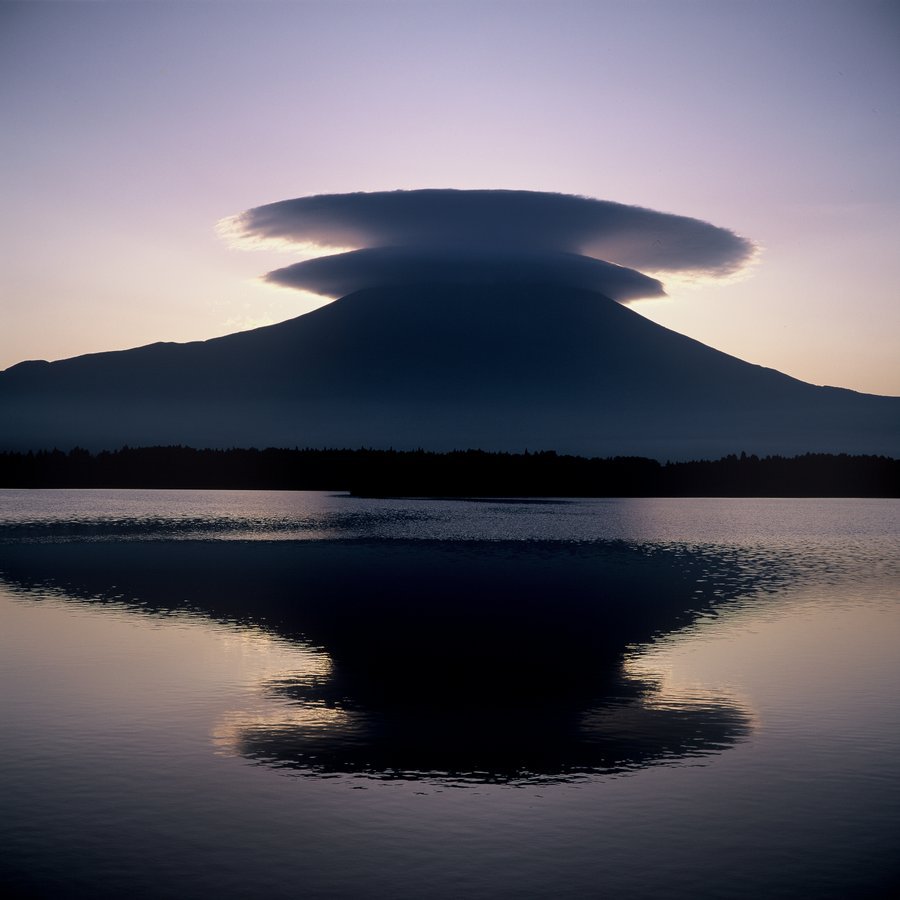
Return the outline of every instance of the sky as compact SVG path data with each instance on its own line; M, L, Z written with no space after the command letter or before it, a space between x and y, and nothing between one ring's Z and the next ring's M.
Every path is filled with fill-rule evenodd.
M0 189L6 213L0 223L0 369L27 359L54 359L163 341L199 340L291 318L326 302L325 298L263 280L264 274L299 261L298 248L242 248L224 237L217 223L252 207L315 194L437 188L553 191L641 206L711 222L757 243L755 263L726 279L662 276L668 296L634 302L632 310L735 356L812 382L900 396L900 4L867 0L533 2L380 2L0 2Z

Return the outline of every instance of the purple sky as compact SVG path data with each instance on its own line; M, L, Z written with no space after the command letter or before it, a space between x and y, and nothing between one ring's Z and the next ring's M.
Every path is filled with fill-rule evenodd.
M741 358L811 381L900 395L900 174L900 7L891 2L533 2L332 2L302 3L0 3L0 186L8 213L0 225L0 368L31 357L52 359L162 340L197 340L288 318L320 305L321 299L261 282L259 275L298 261L297 253L235 250L216 233L216 222L250 207L308 194L432 187L524 189L582 194L704 219L757 241L763 250L757 265L740 280L689 284L665 277L669 298L636 302L633 310Z

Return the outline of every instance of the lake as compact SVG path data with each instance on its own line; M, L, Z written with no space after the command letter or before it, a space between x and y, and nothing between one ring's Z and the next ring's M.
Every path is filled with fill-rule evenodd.
M0 877L15 893L39 897L591 897L716 898L884 896L900 877L900 501L843 499L371 500L321 492L0 490L0 804Z

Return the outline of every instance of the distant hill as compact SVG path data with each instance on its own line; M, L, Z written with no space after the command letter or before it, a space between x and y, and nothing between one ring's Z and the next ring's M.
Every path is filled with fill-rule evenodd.
M660 326L596 293L550 285L412 285L359 291L311 313L283 323L198 343L160 343L125 351L93 354L56 362L24 362L0 373L0 450L80 446L93 450L131 445L183 444L196 447L275 446L517 450L553 447L560 452L593 456L638 455L660 459L716 458L739 450L757 454L858 453L900 456L900 399L814 386L730 356Z

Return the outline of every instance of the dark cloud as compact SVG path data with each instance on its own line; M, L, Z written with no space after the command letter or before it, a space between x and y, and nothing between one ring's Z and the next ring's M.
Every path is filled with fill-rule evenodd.
M242 237L280 240L329 248L351 249L397 247L419 247L461 250L489 255L498 252L523 255L579 254L654 272L680 272L721 277L737 271L753 257L755 245L731 231L700 220L607 201L569 195L523 191L438 189L312 196L278 202L248 210L229 221L230 230Z
M307 290L321 295L337 298L364 288L435 283L450 284L522 283L533 284L543 283L591 290L621 302L665 295L661 283L637 271L587 257L565 253L534 255L499 252L487 255L483 252L459 250L435 250L395 247L361 250L305 261L269 273L265 280L281 285Z

